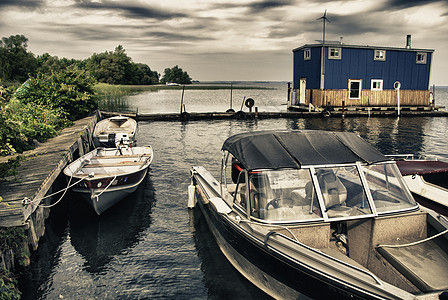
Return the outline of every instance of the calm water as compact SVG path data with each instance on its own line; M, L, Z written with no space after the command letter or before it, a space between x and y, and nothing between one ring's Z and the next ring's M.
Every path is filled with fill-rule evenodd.
M218 176L221 145L228 136L241 132L272 129L319 129L357 132L385 154L408 153L433 154L447 157L448 118L408 117L398 119L392 118L299 119L295 120L276 119L239 121L235 120L181 122L139 122L138 145L153 145L155 156L149 175L138 191L98 218L75 194L70 193L61 204L54 209L47 223L47 232L33 258L30 271L22 279L25 299L230 299L264 299L268 298L236 272L219 251L208 230L200 211L187 209L187 188L190 182L189 170L192 165L202 165ZM143 93L127 98L130 106L139 107L139 111L150 112L177 110L181 91L165 91L157 93ZM189 111L206 109L209 98L213 107L228 109L230 91L215 91L197 91L187 93L184 98ZM273 84L274 90L238 90L238 98L252 97L260 107L285 103L286 85ZM438 104L448 103L448 88L435 90Z

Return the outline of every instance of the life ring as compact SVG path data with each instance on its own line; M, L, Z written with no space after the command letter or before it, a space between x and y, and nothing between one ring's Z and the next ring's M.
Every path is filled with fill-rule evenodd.
M239 111L235 113L235 114L236 119L243 120L241 119L246 119L246 113L242 111Z
M254 105L254 99L250 98L249 98L245 100L245 106L249 108L252 108Z

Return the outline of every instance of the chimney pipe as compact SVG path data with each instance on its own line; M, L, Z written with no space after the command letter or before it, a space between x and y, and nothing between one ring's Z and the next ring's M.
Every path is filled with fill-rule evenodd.
M411 35L408 34L406 40L406 48L409 49L411 48Z

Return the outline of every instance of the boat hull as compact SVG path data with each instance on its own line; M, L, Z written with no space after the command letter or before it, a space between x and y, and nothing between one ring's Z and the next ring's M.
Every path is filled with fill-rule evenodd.
M145 177L153 158L153 149L149 146L144 147L110 148L98 148L84 155L70 164L64 169L64 173L69 179L69 184L74 184L72 190L80 194L94 210L99 215L124 198L136 190Z
M147 173L147 169L133 174L128 174L124 176L119 176L115 179L111 178L103 180L102 186L106 187L112 180L114 181L121 182L126 181L128 184L114 186L112 181L110 188L88 188L88 186L92 186L95 184L86 180L80 186L73 188L73 191L79 193L84 200L92 207L95 212L99 215L134 192L138 187L145 177Z

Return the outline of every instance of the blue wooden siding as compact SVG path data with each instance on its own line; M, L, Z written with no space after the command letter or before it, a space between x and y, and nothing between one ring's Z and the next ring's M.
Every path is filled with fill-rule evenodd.
M315 47L313 48L306 48L311 50L311 55L310 60L304 60L304 49L299 51L293 52L294 61L293 72L294 76L293 81L294 89L299 89L299 82L300 78L307 78L307 89L320 89L320 63L321 57L320 55L321 51L321 47Z
M349 48L341 47L341 59L328 59L328 48L325 49L325 89L348 89L348 79L362 79L362 89L371 89L371 79L383 79L383 89L393 89L393 85L395 81L400 81L402 89L411 90L427 90L429 86L429 81L432 53L424 51L427 55L426 64L420 64L416 63L416 59L417 51L413 51L394 49L386 49L386 61L374 60L374 50L382 48ZM315 46L307 49L311 49L311 60L304 61L304 48L294 52L294 88L298 88L300 78L303 77L307 78L307 89L320 89L320 53L321 47Z

